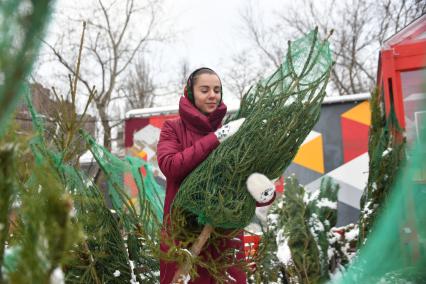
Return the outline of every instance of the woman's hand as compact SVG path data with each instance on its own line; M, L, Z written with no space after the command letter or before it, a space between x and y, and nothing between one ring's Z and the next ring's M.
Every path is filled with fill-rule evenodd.
M248 178L246 182L248 191L252 196L258 203L267 203L271 201L274 197L275 187L274 183L267 177L265 175L258 173L252 173Z
M214 132L220 143L224 142L225 140L236 133L245 120L245 118L241 118L237 120L235 120L230 122L218 129Z

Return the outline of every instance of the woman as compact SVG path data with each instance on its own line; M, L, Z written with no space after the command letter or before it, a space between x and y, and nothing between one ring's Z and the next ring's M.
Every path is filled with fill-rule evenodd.
M219 77L212 69L203 67L195 70L189 77L185 89L184 94L179 103L179 113L180 117L174 120L169 120L164 123L157 148L158 163L161 170L166 177L167 182L164 206L164 227L168 223L171 206L180 185L184 178L202 162L222 142L237 132L244 119L237 120L221 127L221 123L226 113L227 107L222 101L222 86ZM160 261L160 284L170 284L177 269L176 263ZM265 191L272 200L262 205L269 205L272 201L273 190L269 179L265 189L265 184L255 179L254 186L256 190L263 187L259 196L263 196L260 200L264 201ZM227 271L234 284L246 283L245 273L236 267L231 267ZM197 266L198 277L189 283L216 283L206 269ZM243 251L242 242L230 241L224 247L238 247ZM161 250L167 253L168 247L162 241Z

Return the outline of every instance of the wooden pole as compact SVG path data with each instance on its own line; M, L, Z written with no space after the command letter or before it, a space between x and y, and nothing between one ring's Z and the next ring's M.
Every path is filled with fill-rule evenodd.
M211 225L207 224L206 224L197 239L193 244L190 251L192 256L193 257L197 257L200 253L203 247L207 241L214 229ZM183 265L179 267L174 276L172 282L172 284L184 284L185 282L186 275L187 275L191 267L191 265L190 261L186 261Z

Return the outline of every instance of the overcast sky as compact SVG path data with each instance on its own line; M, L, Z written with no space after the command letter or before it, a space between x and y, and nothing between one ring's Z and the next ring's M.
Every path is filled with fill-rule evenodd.
M170 29L176 36L171 40L165 43L157 44L151 46L149 57L155 71L156 80L163 82L176 80L182 61L187 60L191 69L197 68L201 66L207 66L217 71L219 75L225 75L226 63L230 61L231 56L242 50L248 44L242 35L242 28L241 13L250 3L263 11L264 15L263 19L267 24L269 19L272 19L274 12L283 7L285 1L279 0L163 0L162 13L158 16L163 23L161 27L165 29ZM50 23L46 39L52 43L56 40L56 33L60 32L64 25L76 25L76 22L59 23L60 14L69 16L76 7L82 12L90 1L80 0L57 0L55 7L55 12ZM63 67L59 65L40 68L41 77L48 77L50 73ZM177 99L170 99L160 104L175 104ZM40 79L40 81L48 85L51 80ZM44 53L49 51L44 49Z
M250 0L217 0L213 1L201 0L182 0L176 1L170 0L165 2L165 8L169 17L174 17L176 26L181 30L186 31L175 44L170 45L165 51L168 59L172 62L176 60L176 53L180 56L188 59L192 67L206 65L211 67L222 74L223 62L229 59L231 55L241 50L246 45L241 34L241 24L240 14L249 4ZM262 7L268 17L264 19L266 21L271 18L273 11L278 9L283 6L283 0L251 0L253 5Z

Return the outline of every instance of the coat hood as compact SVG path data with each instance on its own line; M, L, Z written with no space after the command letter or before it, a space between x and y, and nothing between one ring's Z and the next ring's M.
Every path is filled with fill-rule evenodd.
M180 98L179 105L179 113L181 118L183 122L187 127L193 131L203 134L215 131L217 129L221 126L221 123L226 113L227 109L226 105L222 101L216 110L208 115L201 113L189 100L189 99L184 96Z

